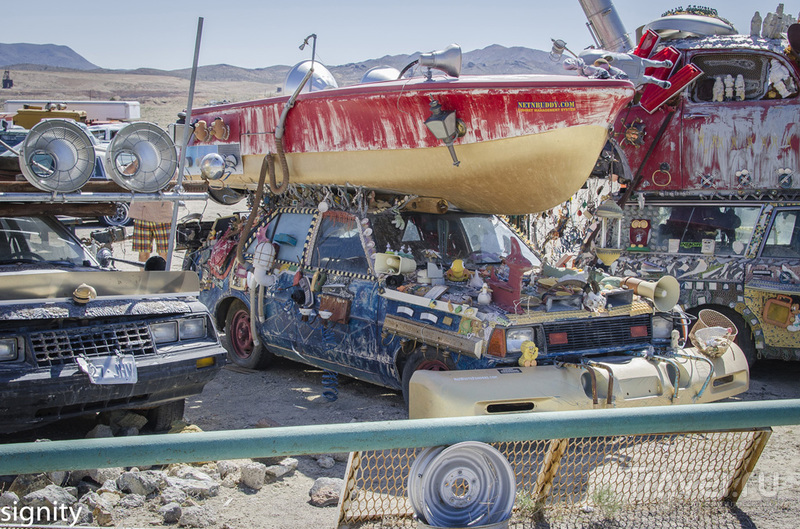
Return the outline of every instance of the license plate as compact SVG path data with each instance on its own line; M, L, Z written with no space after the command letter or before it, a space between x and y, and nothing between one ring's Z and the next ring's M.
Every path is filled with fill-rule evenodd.
M92 384L104 385L115 384L133 384L137 382L138 378L138 374L134 356L130 355L116 354L118 355L91 358L85 357L77 357L76 361L81 371L87 374Z

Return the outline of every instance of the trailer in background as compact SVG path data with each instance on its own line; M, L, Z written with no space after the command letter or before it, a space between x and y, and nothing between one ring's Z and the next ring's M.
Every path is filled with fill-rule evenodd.
M112 121L117 120L124 121L141 119L140 103L136 101L85 101L9 100L4 103L4 112L10 114L14 113L24 108L37 107L44 108L48 105L59 104L66 105L66 109L86 111L86 121Z

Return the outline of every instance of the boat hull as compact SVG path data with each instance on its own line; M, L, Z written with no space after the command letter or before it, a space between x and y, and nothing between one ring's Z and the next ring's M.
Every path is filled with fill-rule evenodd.
M631 82L615 80L595 80L563 76L483 76L467 79L375 83L301 95L286 118L283 145L292 183L334 185L349 184L408 194L443 198L459 209L485 213L526 214L548 209L571 197L589 175L606 140L608 128L634 94ZM255 188L265 154L276 152L275 133L288 97L199 109L194 116L207 122L220 117L228 129L228 139L199 142L194 136L187 153L197 164L205 152L236 153L242 162L224 183L238 189ZM425 125L432 99L440 103L444 111L454 111L465 127L465 134L454 141L453 150L460 163L455 166L447 147L430 133Z

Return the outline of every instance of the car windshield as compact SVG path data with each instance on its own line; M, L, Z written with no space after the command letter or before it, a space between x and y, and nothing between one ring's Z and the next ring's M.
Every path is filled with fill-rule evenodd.
M434 251L446 262L451 262L456 259L462 259L468 267L499 263L511 252L511 239L518 239L523 254L534 266L538 266L541 261L525 243L504 223L494 216L456 213L438 214L414 213L405 213L401 216L379 215L373 219L376 246L379 251L409 251L418 263L430 258L430 252Z
M605 244L611 244L619 238L624 244L629 241L631 250L692 254L743 255L749 245L761 212L761 206L743 205L722 205L699 203L691 205L665 205L649 204L641 208L634 203L624 209L621 237L617 232L618 226L612 225Z
M0 218L0 264L48 262L69 266L91 265L95 264L80 242L70 236L67 230L55 220L49 217L27 216L6 216Z

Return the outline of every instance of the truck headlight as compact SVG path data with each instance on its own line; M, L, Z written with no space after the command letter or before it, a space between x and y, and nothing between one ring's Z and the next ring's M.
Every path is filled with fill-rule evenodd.
M179 335L181 340L186 340L202 338L206 337L206 320L202 316L197 318L180 319L179 326Z
M653 338L669 340L671 336L671 332L674 327L673 320L671 316L665 318L664 313L658 313L652 318ZM634 336L632 327L631 337ZM646 336L646 328L645 330L645 338Z
M17 338L1 339L0 342L0 361L13 361L17 360L19 355L19 351L17 342Z
M515 328L507 330L506 337L506 347L508 352L521 352L521 344L525 341L534 341L534 333L532 328Z
M154 323L150 325L154 340L156 344L162 344L176 342L178 341L178 321L167 321L169 322Z

